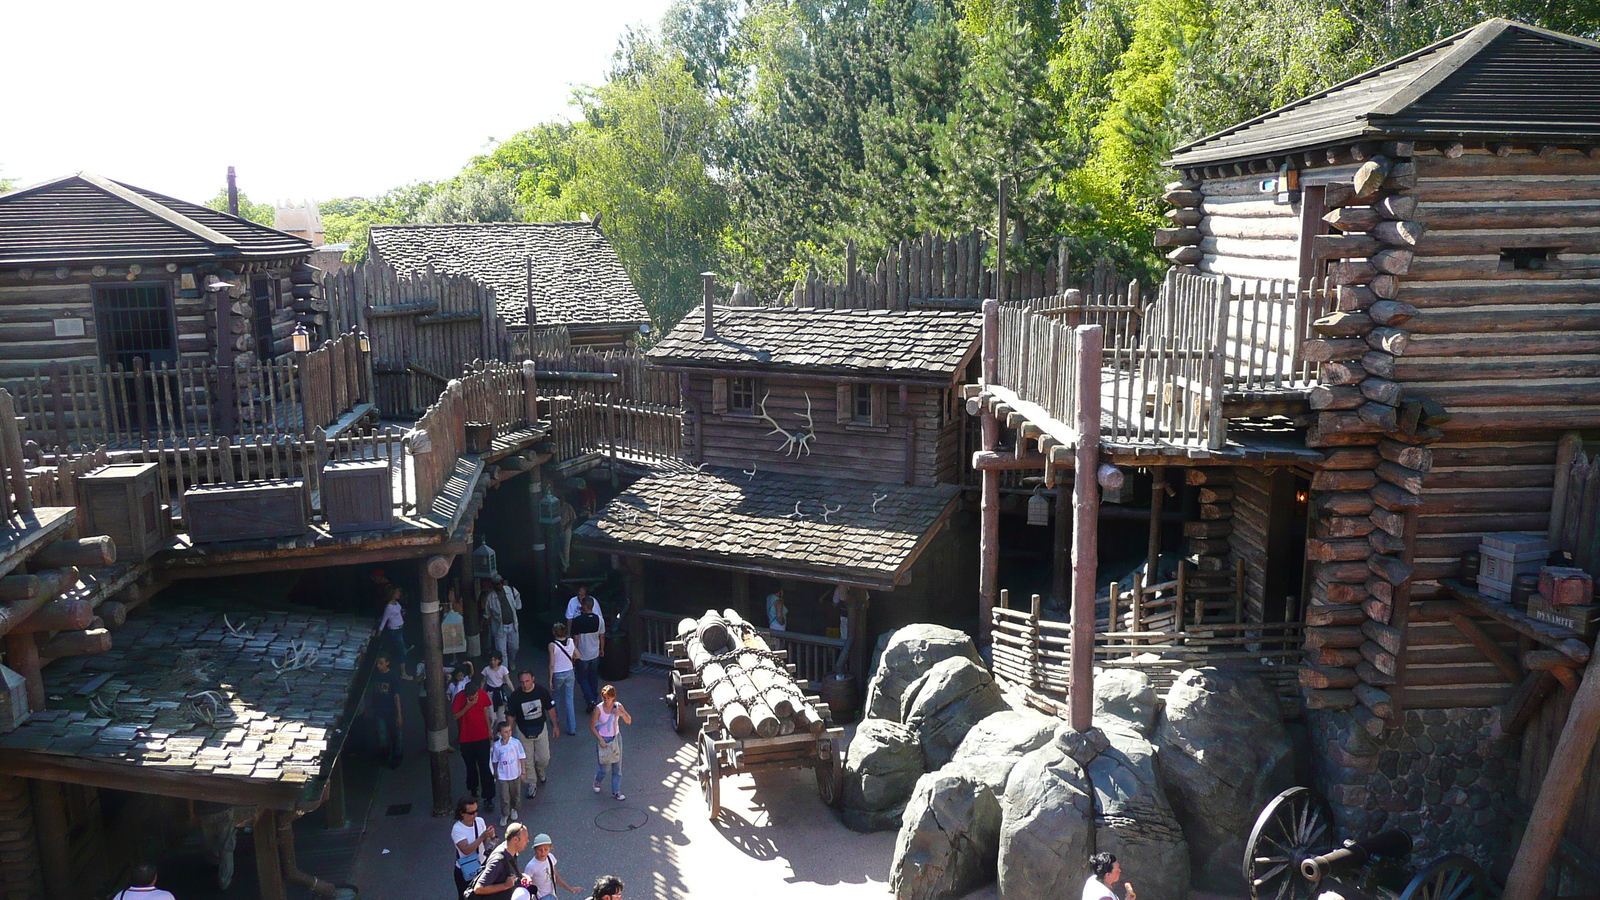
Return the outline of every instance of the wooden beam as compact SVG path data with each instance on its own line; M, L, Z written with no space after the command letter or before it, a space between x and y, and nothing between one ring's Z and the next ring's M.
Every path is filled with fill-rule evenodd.
M279 843L275 811L263 808L259 813L253 830L260 900L287 900L287 895Z
M1069 697L1071 726L1081 734L1092 728L1093 696L1093 655L1098 547L1097 536L1100 490L1097 478L1101 420L1099 390L1079 391L1073 420L1078 436L1074 476L1072 556L1073 574L1071 677ZM1080 371L1079 384L1095 384L1100 376L1103 345L1103 329L1099 326L1077 326L1072 333Z
M1562 838L1588 763L1600 733L1600 661L1591 658L1569 710L1567 719L1550 760L1507 880L1502 900L1537 900L1544 888L1550 864Z
M1472 619L1461 613L1451 613L1448 619L1459 633L1465 637L1499 669L1509 682L1517 683L1523 674L1516 664Z
M999 471L984 470L980 472L981 486L980 513L980 551L978 636L980 645L988 645L992 626L993 610L998 598L999 530ZM982 309L981 353L982 383L987 390L998 386L999 348L999 301L985 299ZM995 451L999 437L999 425L987 404L981 418L982 451Z
M1512 696L1500 709L1499 735L1503 737L1515 737L1521 735L1557 684L1556 678L1547 671L1531 671L1521 680Z
M444 680L441 608L437 578L431 575L429 561L424 561L418 565L419 598L424 664L423 676L429 702L424 709L425 747L429 757L434 816L448 815L453 803L451 787L449 731L450 717L446 701Z

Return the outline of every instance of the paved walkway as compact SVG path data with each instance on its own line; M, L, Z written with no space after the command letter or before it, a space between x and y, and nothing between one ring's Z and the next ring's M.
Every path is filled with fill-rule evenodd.
M695 746L672 731L661 679L636 676L617 684L619 696L634 716L634 726L624 729L624 803L591 790L594 767L594 741L581 721L582 735L554 740L548 783L535 801L526 801L521 821L552 836L561 876L586 892L598 875L617 874L627 883L628 900L670 900L724 896L775 897L883 898L888 896L886 878L894 842L893 832L862 835L847 830L820 800L811 770L790 770L723 780L721 819L712 824L692 773L696 758ZM411 749L401 769L382 772L354 871L363 898L450 898L452 890L449 820L432 818L427 761L413 698L406 707ZM464 771L459 755L452 755L452 783L457 794L464 793ZM410 804L409 812L387 815L396 804Z

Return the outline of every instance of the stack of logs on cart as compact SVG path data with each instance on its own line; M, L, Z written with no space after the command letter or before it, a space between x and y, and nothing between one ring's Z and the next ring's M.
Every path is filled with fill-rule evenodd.
M697 716L703 720L698 737L698 779L711 819L720 814L720 777L793 768L812 768L824 803L834 806L843 794L843 730L832 725L829 710L816 696L803 693L783 651L771 651L756 630L731 608L720 613L710 610L698 619L685 618L678 624L678 640L666 644L674 662L669 703L675 710L677 731L686 733Z

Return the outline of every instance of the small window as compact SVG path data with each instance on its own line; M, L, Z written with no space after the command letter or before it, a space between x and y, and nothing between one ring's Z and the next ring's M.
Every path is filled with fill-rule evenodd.
M856 384L853 390L853 417L856 422L869 424L873 422L873 386L866 384Z
M1502 248L1500 255L1499 271L1534 270L1543 269L1554 260L1559 248L1539 247L1527 248Z
M275 308L274 279L258 275L251 280L251 297L254 333L257 355L262 362L274 358L274 350L272 333Z
M758 385L757 378L734 378L730 380L728 406L730 413L754 414Z

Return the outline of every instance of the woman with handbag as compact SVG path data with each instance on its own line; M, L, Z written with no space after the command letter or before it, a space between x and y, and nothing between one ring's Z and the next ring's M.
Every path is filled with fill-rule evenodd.
M591 716L591 730L597 740L597 770L593 787L595 793L601 792L608 766L611 770L610 782L612 797L619 801L626 799L621 790L621 775L622 743L620 739L620 728L622 724L632 724L631 716L622 704L617 700L615 686L605 685L600 691L600 702L595 708Z
M456 853L456 858L453 868L457 898L461 897L479 873L487 853L487 846L493 843L495 827L479 818L479 804L477 798L467 797L458 801L455 808L455 821L452 826L451 837Z
M555 623L552 627L553 639L549 646L549 657L550 663L548 683L551 691L559 702L559 708L563 719L562 726L566 734L576 736L576 715L574 706L575 662L577 651L575 643L569 636L567 623Z

